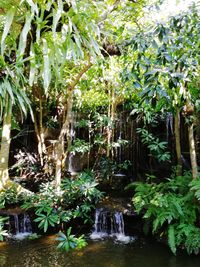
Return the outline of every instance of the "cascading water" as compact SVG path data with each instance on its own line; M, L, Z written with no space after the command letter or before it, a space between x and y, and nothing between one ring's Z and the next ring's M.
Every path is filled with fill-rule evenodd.
M15 215L11 215L11 220L14 219L14 228L15 226L13 238L16 239L23 239L31 234L32 234L32 228L30 218L28 214L13 214Z
M114 215L114 221L115 233L119 233L120 234L125 235L124 228L124 223L123 216L121 212L115 212Z
M169 112L167 112L166 119L166 127L167 141L167 143L169 139L169 135L173 133L173 114Z
M122 121L122 116L120 113L120 116L119 121L120 119L119 124L119 135L118 140L119 144L118 151L118 163L120 163L121 165L122 161L122 144L120 143L122 139L122 127L123 119Z
M71 144L73 144L75 139L75 126L74 128L75 122L75 117L73 113L70 126L70 132ZM69 154L68 163L68 172L71 173L72 176L75 172L74 168L73 167L73 161L74 155L75 155L73 151L72 150Z
M101 239L105 237L112 237L116 238L116 240L124 243L128 243L134 240L134 238L129 236L125 236L124 223L123 216L122 212L117 211L115 212L111 212L103 208L99 208L101 209L96 209L95 216L94 230L90 236L91 239Z
M19 223L18 214L14 214L13 217L14 215L14 222L16 235L19 234Z
M22 221L21 222L21 232L24 233L32 233L32 228L30 218L28 214L24 214L24 217Z

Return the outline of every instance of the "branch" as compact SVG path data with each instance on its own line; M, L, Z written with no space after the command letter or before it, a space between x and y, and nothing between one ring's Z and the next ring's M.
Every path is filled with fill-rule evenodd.
M80 71L76 77L71 83L68 87L69 92L70 91L73 91L75 87L83 75L83 74L87 72L88 69L89 71L89 68L93 65L89 60L89 63Z

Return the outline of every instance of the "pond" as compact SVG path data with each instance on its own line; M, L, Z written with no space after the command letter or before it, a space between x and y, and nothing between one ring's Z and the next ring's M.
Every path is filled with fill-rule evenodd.
M92 240L88 240L88 246L81 250L68 253L59 251L56 248L55 236L50 236L46 237L43 237L37 240L27 241L14 241L7 244L4 243L0 244L0 266L3 267L68 267L200 267L200 256L189 256L184 253L182 253L175 257L170 251L168 247L163 244L151 240L147 240L143 238L137 238L133 243L125 244L115 243L112 239L100 240L96 241Z

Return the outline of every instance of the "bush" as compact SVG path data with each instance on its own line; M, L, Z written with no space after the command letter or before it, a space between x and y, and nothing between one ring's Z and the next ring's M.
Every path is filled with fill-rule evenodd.
M49 227L54 227L58 226L62 223L67 223L73 219L78 218L83 218L85 223L90 221L90 215L95 203L100 199L102 195L100 191L96 188L98 184L95 180L91 172L82 172L77 179L64 179L61 186L61 189L58 193L53 183L44 184L41 188L39 193L32 196L26 198L22 208L27 209L33 209L35 213L36 217L34 221L38 223L38 227L45 232L47 231Z
M186 249L189 255L193 253L198 254L200 250L200 229L198 223L198 218L200 209L198 201L200 198L200 180L198 179L192 182L192 176L190 172L185 172L184 176L172 177L165 182L158 183L152 182L143 183L139 182L132 184L135 188L135 194L133 198L133 203L137 213L143 214L143 217L145 221L145 226L150 225L153 234L167 238L169 246L173 253L176 254L178 247Z

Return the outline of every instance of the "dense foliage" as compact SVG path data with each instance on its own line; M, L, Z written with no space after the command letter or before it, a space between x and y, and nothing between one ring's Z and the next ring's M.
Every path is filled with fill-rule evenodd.
M151 229L154 234L161 238L167 238L169 246L173 253L176 254L177 248L186 249L189 254L193 253L198 254L200 249L199 211L199 179L192 180L190 172L186 172L183 176L175 176L175 175L163 182L156 182L155 178L147 181L146 183L135 183L135 194L133 198L133 203L137 213L141 213L145 221L145 225L146 231Z
M0 158L0 206L5 209L11 206L19 205L32 213L40 231L45 232L69 228L67 232L58 234L59 248L68 250L85 246L84 237L74 237L70 223L77 218L85 223L91 221L91 214L102 195L97 188L99 180L111 188L116 176L126 177L140 178L144 182L136 184L133 202L138 213L143 213L147 224L151 225L153 232L167 239L173 254L180 247L187 249L188 253L198 253L200 237L198 202L200 198L198 163L200 156L199 146L200 134L199 126L200 102L199 76L200 72L200 20L199 1L191 5L186 11L156 23L149 21L147 13L157 9L163 1L99 0L94 1L64 0L26 0L0 1L0 133L1 137ZM0 240L6 234L3 227L4 219L0 218ZM176 169L170 179L165 178L170 176L172 167ZM149 172L147 180L143 179L145 172ZM191 172L183 172L191 168Z
M45 184L41 185L41 189L40 192L32 196L27 196L23 201L22 207L27 210L29 209L33 209L36 217L34 221L38 223L38 227L45 232L47 231L49 227L62 226L62 228L68 223L72 220L76 218L82 218L84 222L90 221L90 215L92 211L96 207L94 206L102 196L101 192L95 187L98 185L91 173L83 172L76 180L68 179L64 179L61 185L61 189L58 193L57 190L52 183Z

